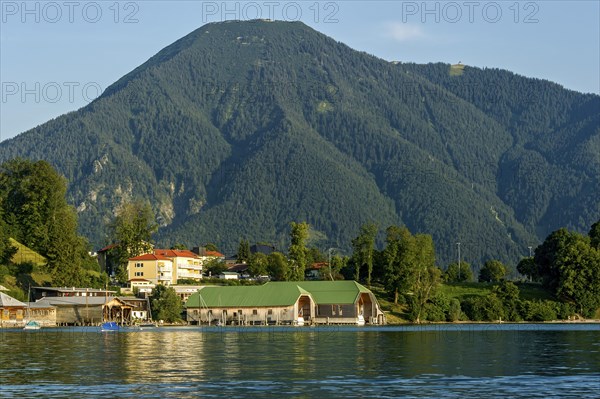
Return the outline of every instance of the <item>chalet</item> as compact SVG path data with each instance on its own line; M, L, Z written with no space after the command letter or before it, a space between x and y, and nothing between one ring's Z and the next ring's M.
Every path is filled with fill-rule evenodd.
M271 282L258 286L228 286L206 287L190 297L186 305L188 322L193 324L204 323L241 324L295 324L301 321L313 324L385 324L385 317L373 293L365 287L354 281L301 281L299 282Z
M0 326L4 327L8 327L15 326L22 324L24 319L27 306L28 305L4 293L0 292Z

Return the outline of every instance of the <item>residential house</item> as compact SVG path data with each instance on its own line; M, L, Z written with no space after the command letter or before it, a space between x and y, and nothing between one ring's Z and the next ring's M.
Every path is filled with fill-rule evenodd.
M176 275L174 271L173 259L162 255L150 254L145 254L136 257L130 258L127 266L128 280L133 290L138 281L143 285L155 284L170 285L176 283Z
M202 279L203 266L204 260L197 254L191 251L187 250L161 249L155 249L154 254L166 257L172 260L173 266L174 284L179 280L184 279L194 280L198 281Z
M240 277L238 273L236 272L225 271L223 272L222 272L217 276L219 279L230 280L236 280Z
M200 247L194 247L193 252L197 254L201 260L203 265L207 265L205 264L210 261L215 259L219 259L225 262L225 255L217 251L212 251L204 249L206 248Z
M240 278L249 278L250 276L249 271L248 273L249 265L245 263L237 263L228 267L226 271L229 272L234 272L238 274Z
M117 298L125 304L131 306L131 321L149 321L151 318L150 304L148 298L141 298L126 296L121 296Z
M115 274L118 266L118 261L112 250L118 246L118 244L111 244L97 251L96 259L99 264L101 272L104 272L111 276Z
M258 286L228 286L206 287L190 297L186 305L188 322L193 323L262 324L294 324L301 319L307 323L314 324L385 324L385 316L374 295L369 289L354 281L301 281L299 282L271 282Z

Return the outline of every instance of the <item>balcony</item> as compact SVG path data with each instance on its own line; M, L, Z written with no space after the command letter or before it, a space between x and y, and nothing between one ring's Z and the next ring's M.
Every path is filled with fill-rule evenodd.
M193 270L202 271L202 265L196 265L184 263L180 264L177 264L177 268L180 270L184 269L189 270Z

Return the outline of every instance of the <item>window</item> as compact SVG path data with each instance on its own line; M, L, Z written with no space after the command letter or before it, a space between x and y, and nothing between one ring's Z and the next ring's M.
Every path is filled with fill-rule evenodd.
M144 275L144 273L142 272L135 272L135 276L140 277Z
M136 263L135 266L137 268L141 268L145 265L142 263Z
M272 315L273 314L273 310L271 309L268 310L268 315Z
M241 309L239 310L238 311L239 316L240 315L244 314L243 313Z
M257 315L258 314L257 309L253 309L252 313L253 315Z

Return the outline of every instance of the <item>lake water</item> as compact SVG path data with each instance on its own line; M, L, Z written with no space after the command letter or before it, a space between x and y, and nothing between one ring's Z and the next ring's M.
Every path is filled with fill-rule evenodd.
M241 328L158 328L146 331L103 333L91 328L51 329L27 332L0 330L0 398L181 398L204 397L249 398L259 397L274 398L364 398L428 397L433 398L600 398L600 324L477 324L359 328L287 328L265 327Z

